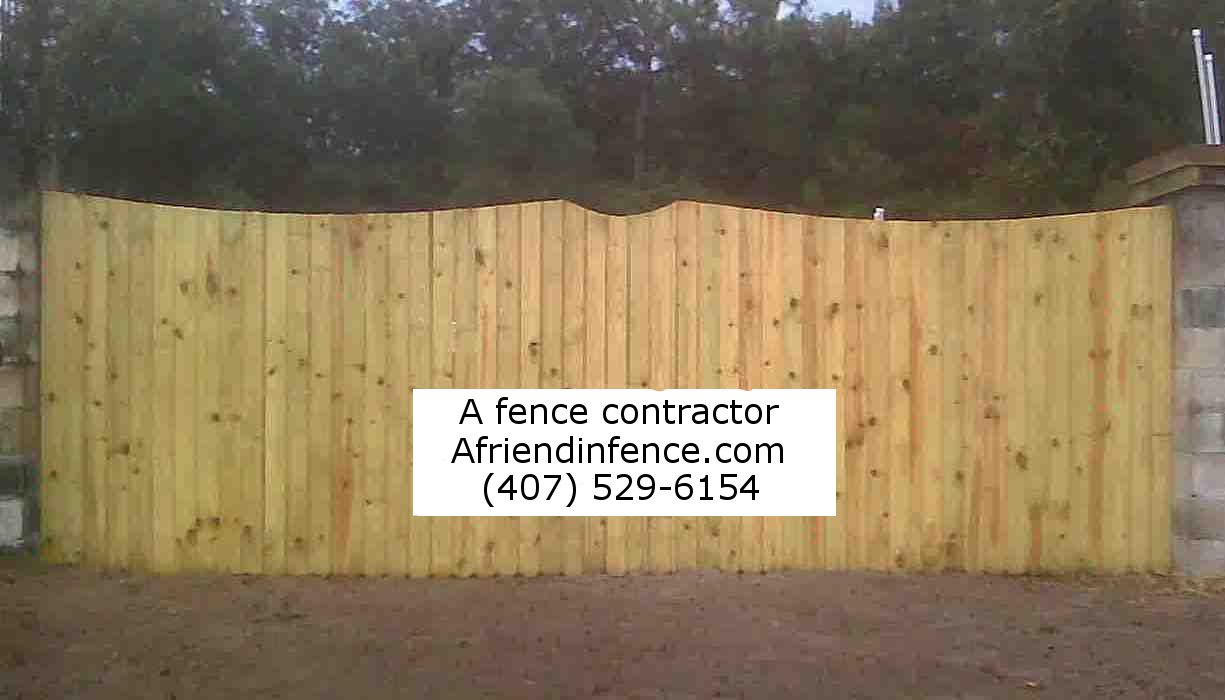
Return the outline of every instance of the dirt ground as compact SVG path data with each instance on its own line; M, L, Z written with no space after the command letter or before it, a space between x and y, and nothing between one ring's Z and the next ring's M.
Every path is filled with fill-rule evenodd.
M126 576L47 567L27 558L0 558L0 698L375 698L379 697L638 698L953 698L1190 697L1225 698L1225 584L1194 584L1178 579L1120 578L1066 580L938 575L883 575L859 573L804 573L746 576L705 573L661 577L440 580Z

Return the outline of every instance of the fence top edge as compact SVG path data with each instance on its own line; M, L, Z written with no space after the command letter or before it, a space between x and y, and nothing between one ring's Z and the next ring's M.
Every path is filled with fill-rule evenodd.
M467 207L450 207L435 209L382 210L344 213L232 209L167 203L126 197L117 197L59 190L46 190L41 192L42 198L68 197L140 204L166 209L223 214L247 214L277 216L323 217L339 218L443 213L494 209L527 205L556 205L575 208L589 214L627 220L654 216L682 206L714 207L777 216L797 217L821 220L876 224L870 217L842 217L795 212L714 202L680 199L650 210L625 214L608 214L565 199L524 200ZM934 219L892 218L882 223L886 226L893 223L949 225L1064 220L1105 216L1151 209L1166 209L1168 205L1136 205L1115 208L1079 212L1025 216Z

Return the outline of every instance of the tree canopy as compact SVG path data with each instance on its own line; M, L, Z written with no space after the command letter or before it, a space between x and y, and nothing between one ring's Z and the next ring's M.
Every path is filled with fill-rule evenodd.
M864 215L879 203L897 214L921 216L1009 216L1085 209L1120 204L1124 167L1171 146L1203 140L1188 30L1196 25L1225 48L1225 2L1178 0L880 0L872 23L856 22L849 14L817 15L796 0L0 0L0 188L5 194L45 187L188 204L304 211L416 209L562 196L606 212L638 211L682 197L811 212Z

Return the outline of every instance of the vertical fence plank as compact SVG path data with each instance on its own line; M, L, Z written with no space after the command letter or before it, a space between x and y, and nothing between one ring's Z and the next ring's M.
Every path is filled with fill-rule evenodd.
M980 560L985 570L996 572L1005 570L1006 508L1006 436L1002 423L1002 405L1006 391L1007 361L1007 251L1006 228L1003 222L989 222L984 234L987 238L982 280L983 328L983 357L984 407L978 421L984 434L983 497L980 524L985 530L980 536Z
M82 243L86 270L84 285L86 304L84 315L86 347L84 362L85 381L83 438L85 443L84 465L85 473L83 500L83 562L98 567L107 566L109 546L109 468L110 436L109 431L108 360L107 330L110 308L107 294L109 287L109 208L105 200L91 198L82 203L85 211L85 239ZM178 489L177 494L191 494L188 489ZM49 199L61 207L59 196Z
M915 446L920 458L922 524L920 553L922 567L931 570L943 568L945 561L943 539L945 508L943 495L945 474L944 457L944 426L943 343L943 298L940 274L944 231L934 223L923 223L916 233L916 258L923 269L931 271L925 283L921 277L916 277L914 290L921 338L918 360L914 368L916 393L922 398L917 418L919 422L914 434Z
M674 351L675 331L675 208L670 206L654 211L649 215L648 292L648 350L650 361L650 387L657 390L672 388L675 383L676 357ZM673 573L676 568L674 518L653 516L646 519L648 569L654 573Z
M1050 412L1047 394L1049 387L1047 382L1034 382L1031 378L1042 376L1046 369L1044 349L1049 339L1047 335L1051 321L1049 296L1045 262L1046 250L1049 246L1049 228L1030 230L1026 243L1025 274L1025 302L1029 309L1025 332L1027 349L1025 367L1029 380L1024 388L1027 431L1024 443L1023 459L1027 483L1027 515L1029 540L1026 561L1027 570L1042 569L1043 541L1046 535L1043 513L1046 509L1051 475L1051 469L1048 433Z
M815 301L807 298L804 282L805 248L805 224L808 217L790 214L783 216L781 247L782 266L780 282L782 288L780 318L782 329L781 388L804 389L806 360L804 335L805 307ZM786 517L782 524L781 567L789 569L813 569L811 554L814 539L821 537L820 518L796 517Z
M44 544L47 560L59 563L78 563L82 560L84 540L83 500L85 475L83 471L84 443L82 435L85 420L82 397L86 376L84 371L86 326L83 294L86 282L84 255L87 237L84 203L81 198L67 195L48 196L45 208L48 224L43 254L52 284L45 285L42 316L47 335L44 344L42 387L44 400L43 461L44 527L48 534Z
M127 567L129 461L128 400L129 394L128 371L130 364L128 337L129 268L127 223L129 210L127 202L109 201L97 207L100 229L96 235L106 239L107 257L105 262L107 315L104 320L107 351L104 368L106 385L104 403L108 420L106 440L106 495L107 525L104 563L111 568ZM64 312L67 308L62 296L68 285L43 283L43 302L47 309L42 318L46 334L41 343L43 353L59 353L67 347L55 332L51 314ZM45 281L57 274L70 274L66 258L52 259L50 236L64 236L57 226L44 236L49 249L44 258L48 267ZM49 399L52 389L44 374L43 392L48 398L44 403L44 420L48 420L48 412L59 408ZM70 225L64 218L70 210L63 209L68 200L57 198L62 204L55 220ZM44 358L44 373L56 365L55 359L50 356ZM44 529L53 537L55 531L44 513ZM47 545L53 552L58 545L50 540ZM47 448L62 451L61 443ZM54 500L49 499L46 507L53 508ZM51 471L44 465L44 472L49 476ZM44 441L49 436L45 428Z
M407 352L409 356L408 377L401 391L419 388L446 388L433 373L436 362L432 353L440 346L445 347L450 339L444 334L440 343L435 334L447 328L439 329L434 315L439 307L435 305L435 284L441 281L449 284L450 279L440 280L437 275L439 269L436 256L440 252L434 241L434 218L428 213L408 214L406 229L402 234L408 238L408 297L410 301L408 309L408 346L396 345L396 352ZM438 518L413 516L409 520L409 537L408 574L418 578L428 576L432 571L434 533L443 527ZM407 431L408 504L404 508L411 507L413 496L412 470L413 466L412 406L411 395L406 415L397 430Z
M1126 423L1121 427L1130 434L1131 446L1130 498L1126 508L1126 521L1128 529L1128 569L1132 571L1147 571L1150 563L1153 478L1152 383L1145 381L1152 362L1151 347L1153 307L1152 260L1155 250L1155 232L1146 217L1127 216L1127 233L1132 244L1128 273L1131 284L1127 310L1129 344L1119 366L1131 390Z
M176 389L174 304L176 291L174 282L175 250L173 243L181 214L175 209L168 207L155 208L152 236L152 355L152 392L145 400L152 403L156 424L150 426L150 448L152 503L151 533L152 537L152 569L166 574L176 569L175 537L176 526L175 495L177 481L175 469L175 433L177 428L174 395Z
M287 504L286 513L286 571L292 574L302 574L310 571L311 519L311 486L310 461L312 358L310 351L311 307L311 232L309 220L306 216L294 215L287 218L285 237L287 273L285 297L286 307L285 330L286 334L285 371Z
M866 230L865 251L865 290L863 296L863 335L865 423L864 430L864 473L866 502L865 525L865 564L871 569L884 570L890 565L890 547L889 499L892 468L888 417L890 413L890 378L889 374L891 350L889 339L890 276L889 261L891 227L874 221Z
M562 298L563 308L563 388L582 388L584 379L586 330L586 315L587 218L586 212L576 205L567 202L563 206L563 276L564 286ZM573 575L582 573L585 562L584 552L588 541L588 520L582 517L564 517L561 522L563 530L563 573Z
M264 318L263 341L264 354L262 395L264 399L263 428L264 441L263 492L264 506L262 572L282 574L287 571L286 552L288 513L289 458L288 449L288 385L290 373L288 366L288 324L290 311L288 305L288 218L283 215L270 215L265 218L264 291Z
M199 307L199 297L203 292L196 274L202 213L196 210L180 210L170 244L173 248L172 290L172 318L175 347L175 361L172 393L176 420L173 440L175 520L175 571L189 571L202 568L199 547L198 473L196 443L199 420L196 401L197 383L197 346L200 341L196 311Z
M983 570L980 556L982 508L984 489L984 461L986 432L981 421L988 400L984 393L983 372L983 338L982 331L984 315L983 290L983 271L987 250L985 230L979 222L966 223L964 230L964 284L960 313L963 317L963 339L961 371L962 401L960 416L963 431L962 460L965 505L962 511L961 531L965 537L962 543L963 566L966 570L977 572Z
M919 486L911 435L911 423L917 402L913 391L912 364L917 354L918 326L912 296L915 265L913 259L914 227L905 221L889 225L888 254L889 301L888 318L889 345L888 424L888 444L890 469L887 500L888 516L886 523L889 535L888 568L904 569L918 562L918 551L916 534L921 531L916 517L920 512L913 508L911 498Z
M521 387L521 303L523 292L520 287L521 235L520 206L499 206L496 210L496 318L497 348L496 387L516 390ZM503 575L512 575L518 572L519 532L517 518L503 516L496 519L494 535L493 572Z
M130 450L128 560L133 570L146 571L152 569L153 531L153 462L152 455L155 417L150 399L153 395L154 316L153 245L155 207L132 207L128 221L129 254L131 271L128 316L130 339L131 367L128 377L131 400L129 404Z
M698 286L697 265L698 206L691 202L679 202L673 205L675 248L674 272L675 276L674 321L675 374L672 387L688 389L699 388L698 365L697 290ZM675 562L677 570L690 571L698 568L700 527L696 516L675 517L674 528L676 535Z
M219 547L222 516L220 493L220 457L222 418L220 398L222 341L221 332L221 288L218 267L220 259L220 214L216 212L198 212L196 228L199 236L194 280L198 337L195 345L196 389L194 423L196 430L197 509L196 534L202 568L218 572L224 569ZM122 360L125 369L129 360L126 353L127 334L125 325L112 339L113 360L117 364ZM111 250L112 260L120 252L117 241L112 240ZM118 413L112 416L112 422L125 417ZM125 235L122 250L127 249ZM126 283L122 289L126 300ZM120 342L125 350L120 352ZM123 402L128 400L125 392Z
M413 380L411 355L415 349L410 332L413 322L412 280L410 270L410 215L392 215L387 218L385 306L386 310L386 371L384 381L384 462L386 478L385 513L385 564L387 574L398 577L410 575L413 529L410 455L412 447L410 440Z
M606 364L607 328L606 309L607 253L609 229L608 217L594 212L586 212L587 244L585 287L585 351L583 387L591 389L605 388L606 384ZM589 574L605 573L606 569L607 547L607 517L599 516L586 519L586 537L583 570Z
M520 290L519 309L520 313L519 376L520 385L526 389L536 389L542 386L541 324L542 320L542 206L539 202L520 205L519 220L520 245L518 286ZM537 576L541 571L541 518L537 516L519 517L518 551L518 572L525 576Z
M950 222L942 227L941 256L939 271L942 289L942 345L940 349L943 390L943 467L945 477L942 483L944 506L941 545L944 551L944 568L959 569L965 564L966 465L965 461L962 407L968 398L968 382L962 378L965 374L964 359L965 346L964 327L965 246L968 225Z
M566 281L563 264L567 233L565 227L564 204L558 200L542 204L542 254L541 331L542 383L544 389L563 388L563 364ZM565 542L563 538L566 518L547 517L540 520L540 573L547 575L562 574L565 568L564 550Z
M243 318L242 299L245 294L242 283L244 257L242 212L223 212L220 216L220 233L216 277L218 288L220 333L224 350L220 357L218 477L221 521L217 539L218 566L221 570L236 573L241 569L242 488L244 482L240 449L240 429L243 394ZM134 265L132 290L134 303L140 296L136 288L139 277L135 272L140 266ZM133 321L133 346L139 346L135 330L140 323ZM133 436L141 435L134 419ZM133 399L143 393L133 388Z
M744 390L763 387L764 342L762 309L763 299L764 213L756 210L740 211L743 223L740 233L740 264L739 344L740 388ZM763 520L759 517L742 517L739 524L740 536L740 567L744 572L761 571L763 562L762 553Z
M479 388L480 368L478 361L481 340L478 327L479 295L478 265L484 262L484 253L478 248L476 210L462 210L456 220L454 253L455 287L452 303L452 320L456 329L455 371L455 388ZM453 549L454 573L462 577L478 575L481 556L481 544L478 540L478 521L471 517L452 518L454 536Z
M1128 541L1129 530L1127 516L1131 484L1128 475L1132 467L1131 436L1126 428L1129 405L1133 395L1126 371L1133 342L1129 332L1128 318L1130 307L1132 257L1134 244L1124 217L1111 211L1107 216L1106 243L1108 254L1108 291L1106 372L1108 401L1105 426L1106 456L1104 463L1103 518L1104 566L1109 571L1122 571L1126 569L1129 550Z
M1068 232L1066 310L1068 321L1067 331L1069 384L1068 388L1069 404L1068 422L1069 440L1069 474L1068 493L1071 504L1067 553L1068 564L1077 569L1089 567L1091 562L1089 509L1090 487L1089 463L1092 447L1093 401L1094 352L1091 314L1090 277L1093 266L1093 228L1091 219L1083 219L1070 226Z
M698 305L700 282L698 269L700 236L699 229L699 205L688 201L675 203L676 269L676 319L675 323L676 387L689 389L700 388L700 342L698 320L700 310ZM696 545L693 553L696 557Z
M762 388L779 389L784 387L786 370L783 352L783 319L786 314L786 306L783 273L784 215L768 211L764 216L762 236L762 318L763 350ZM786 562L784 518L780 516L766 516L762 521L762 555L761 562L763 570L776 570L784 567Z
M722 263L721 258L721 242L725 237L720 227L719 210L715 205L700 204L697 215L698 238L696 266L698 270L698 302L700 313L698 318L699 354L699 387L712 389L721 387L722 373L721 340L725 335L721 320ZM718 569L723 561L721 547L723 519L718 516L709 515L699 518L700 535L699 540L698 566L703 569Z
M498 252L496 207L483 207L473 211L473 247L476 266L476 313L475 348L476 382L473 387L494 388L498 386L497 274ZM495 571L496 528L497 518L489 516L472 518L475 565L474 573L480 576L491 576Z
M837 394L836 477L836 499L837 517L826 520L823 553L825 566L836 569L846 568L848 564L847 525L851 516L849 512L847 462L849 432L847 428L849 391L851 384L848 378L846 351L847 329L847 266L845 221L824 219L817 222L816 234L818 238L816 246L821 263L820 278L821 305L818 310L822 345L822 374L817 385L836 389Z
M434 331L435 335L434 354L435 380L439 389L470 389L472 378L469 346L472 333L472 304L475 299L474 278L472 274L473 249L469 234L469 211L436 212L434 223ZM462 517L446 517L434 520L434 538L431 573L437 576L465 576L470 574L468 547L470 522Z
M366 310L364 388L364 438L365 468L363 509L364 549L363 572L368 575L388 574L388 549L392 540L389 536L387 500L390 482L387 470L387 444L389 303L388 296L389 226L393 223L391 216L380 214L367 217L366 264L366 283L363 306Z
M67 195L49 192L43 199L41 250L44 277L48 282L42 292L40 316L43 330L40 360L41 418L41 435L40 456L43 475L40 486L41 525L44 531L41 543L43 558L52 563L63 563L68 560L61 542L67 527L68 504L59 476L60 465L66 461L66 443L63 432L71 422L67 415L67 399L61 399L67 389L67 345L64 341L71 322L65 301L68 289L67 283L54 283L67 278L70 246Z
M265 410L264 393L265 361L264 324L265 264L265 215L249 212L243 215L242 257L240 297L243 329L241 352L242 361L239 439L238 452L242 477L242 516L240 562L241 570L249 574L262 570L265 497L264 474L264 432Z
M364 426L365 416L366 335L367 309L364 305L369 252L368 245L367 217L362 215L333 217L333 240L340 270L339 288L341 304L340 320L334 327L333 366L341 385L334 388L339 410L334 414L334 436L339 452L334 475L334 542L333 555L338 572L346 574L359 574L364 570L365 512L365 480L367 457Z
M801 366L797 369L799 388L834 388L826 344L828 339L825 331L830 318L826 295L827 280L835 266L827 259L829 234L826 227L826 220L815 217L804 217L800 224L798 247L789 254L789 270L797 268L795 274L800 275L801 293L801 306L791 325L800 324ZM801 555L807 562L807 568L824 568L828 562L826 542L839 520L835 517L803 518L805 539ZM842 453L835 439L837 455ZM840 487L835 481L835 497ZM843 396L836 396L837 403L841 403ZM842 269L840 260L836 269Z
M1043 559L1049 569L1059 571L1067 569L1071 562L1068 538L1071 522L1069 501L1071 465L1070 435L1068 431L1069 417L1070 352L1067 329L1069 321L1067 298L1070 294L1069 261L1069 239L1076 229L1077 217L1063 217L1052 222L1043 262L1047 272L1047 291L1048 345L1045 351L1045 376L1051 381L1048 392L1049 422L1043 448L1048 453L1049 475L1048 495L1043 514L1044 524Z
M650 294L649 263L651 235L650 220L648 214L628 217L628 278L629 282L628 309L628 355L629 389L649 388L651 379L649 316ZM651 563L647 555L649 545L647 519L642 517L627 517L625 521L626 535L626 571L631 574L649 570Z
M310 276L309 361L311 372L309 391L310 402L309 423L310 428L309 451L310 518L309 571L316 574L333 573L333 467L337 456L333 437L334 391L339 390L341 379L335 375L333 343L335 319L333 297L341 292L337 287L341 262L335 255L330 216L310 216Z
M606 386L611 389L623 389L628 387L629 348L628 343L628 232L626 219L622 217L611 217L608 222L605 267L606 332L605 375ZM605 539L606 572L613 575L623 575L627 572L626 527L629 518L622 516L614 516L607 519Z
M1009 222L1008 229L1009 261L1008 268L1008 344L1007 363L1008 369L1005 418L1007 423L1008 447L1007 473L1008 487L1008 539L1009 547L1008 570L1015 573L1025 570L1029 549L1028 533L1030 529L1028 509L1029 497L1029 459L1026 448L1027 432L1027 409L1026 402L1028 345L1025 325L1032 306L1032 299L1027 293L1027 277L1026 262L1031 244L1026 226L1021 222Z
M845 339L846 367L846 489L846 515L847 565L851 568L864 568L867 564L867 539L865 535L869 513L866 478L868 470L866 448L867 407L865 385L867 378L866 373L865 346L871 339L865 338L864 316L866 289L865 269L867 240L870 232L869 225L863 222L847 222L845 257L847 325Z
M1152 467L1153 471L1150 566L1153 571L1166 572L1172 566L1171 543L1171 512L1165 505L1171 503L1172 474L1171 405L1172 349L1171 300L1173 279L1172 264L1172 250L1174 231L1172 213L1166 208L1152 208L1147 210L1149 227L1155 237L1152 261L1151 282L1153 286L1151 345L1151 359L1148 381L1152 382L1151 423L1149 429L1153 438L1152 451Z
M741 253L743 223L740 210L730 207L713 207L719 244L719 331L722 337L719 344L720 362L719 389L741 389L741 338L743 331L740 315L741 311L742 264ZM726 572L740 571L742 567L741 519L733 516L721 516L719 527L720 569Z

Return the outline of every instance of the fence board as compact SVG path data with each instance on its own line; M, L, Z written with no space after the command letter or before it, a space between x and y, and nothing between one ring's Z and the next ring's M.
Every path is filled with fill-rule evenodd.
M153 391L147 402L152 404L157 425L150 435L152 506L151 531L152 539L152 569L167 573L177 568L175 541L176 520L175 499L178 482L175 469L176 435L178 430L176 416L176 342L173 323L176 288L175 281L174 211L160 206L154 213L152 277L153 337L152 373Z
M155 431L153 405L155 371L153 367L154 295L153 276L155 256L153 249L154 207L133 206L129 212L127 233L130 241L128 264L130 269L128 317L132 366L128 378L131 401L128 408L131 437L128 444L130 453L129 462L128 557L131 568L149 570L153 563L153 480L152 435ZM237 515L242 505L236 500L229 511ZM75 295L70 295L70 308L75 309L77 303ZM73 284L69 289L79 293L80 284ZM77 440L70 439L74 457ZM74 405L73 420L80 420ZM75 480L76 468L67 473ZM70 335L70 343L75 344L75 338Z
M86 337L83 439L85 443L85 474L82 512L87 526L83 533L83 561L94 566L107 566L109 547L109 460L110 444L108 388L108 336L109 242L107 231L110 225L108 202L93 199L86 208L88 237L82 247L88 251L83 262L86 266L85 291L87 302L84 316ZM177 493L190 495L195 491L184 488ZM194 241L194 236L184 236L189 240Z
M520 206L519 288L520 292L520 383L522 388L533 389L542 387L541 328L542 315L541 302L542 286L541 261L542 207L538 202ZM518 572L525 576L535 576L541 571L540 520L538 516L519 518L519 533Z
M310 296L309 361L311 372L309 392L310 410L309 470L311 541L309 546L310 573L327 574L334 570L332 551L333 476L336 457L332 435L332 426L335 397L333 391L340 386L339 378L334 380L333 352L334 299L337 292L336 283L339 273L340 260L335 260L329 216L312 216L310 220Z
M605 335L606 348L605 381L608 388L623 389L628 387L628 293L627 224L625 218L615 217L608 220L607 247L605 262L605 322L606 326ZM605 565L607 573L614 575L624 575L627 569L626 550L626 530L628 518L623 516L607 517L605 536L606 561Z
M263 570L266 493L264 485L265 450L265 358L264 325L266 284L265 279L265 216L248 212L243 215L243 252L240 297L243 321L241 386L242 392L238 453L242 480L242 500L243 518L240 536L240 567L243 572L255 573Z
M307 215L216 212L50 193L45 204L44 457L47 557L114 568L425 576L661 572L702 568L749 571L797 568L960 569L976 571L1169 570L1170 216L1162 208L999 222L868 222L808 217L687 202L633 217L607 217L561 201L415 214ZM600 387L838 388L837 518L426 518L411 516L412 387Z
M409 315L408 347L400 351L409 354L408 380L400 384L393 397L403 397L403 391L408 388L437 386L433 377L433 361L435 323L433 298L434 256L432 217L427 213L408 214L406 228L402 235L408 237L408 287L398 292L407 294L410 301L407 311ZM409 520L408 572L414 577L423 577L431 572L433 533L437 526L437 518L412 516ZM410 391L406 406L396 400L393 409L393 416L402 416L390 429L406 439L408 454L397 457L407 463L410 473L404 476L407 482L408 504L389 503L389 507L409 511L413 496L411 476L412 454L411 418L412 414L412 396Z
M309 221L303 217L291 217L286 223L286 253L287 275L285 295L286 311L285 329L286 333L285 371L286 379L286 468L288 482L286 496L286 571L292 574L303 574L310 570L311 515L310 464L310 388L312 384L312 373L310 349L310 293L311 265L310 261L311 233Z
M837 510L844 515L848 506L847 447L848 438L847 423L848 379L845 365L846 351L846 237L845 222L832 219L818 220L819 227L816 232L821 239L817 248L821 269L814 272L821 277L821 305L813 315L819 320L821 335L824 341L822 349L822 373L813 386L820 388L833 388L837 391L838 425L835 447L837 451ZM851 519L843 515L829 520L825 527L824 566L833 569L847 568L847 522Z
M1173 336L1171 313L1173 281L1172 262L1173 237L1168 232L1174 229L1172 214L1167 208L1152 208L1147 211L1149 231L1154 238L1151 278L1153 296L1150 343L1152 360L1145 380L1152 386L1151 421L1148 429L1153 437L1152 454L1153 484L1151 498L1152 505L1149 536L1150 548L1148 568L1161 572L1168 572L1173 564L1171 546L1171 511L1161 505L1171 503L1172 476L1171 395L1172 367L1171 344L1167 339Z
M563 344L564 298L563 255L565 236L563 202L553 201L542 204L542 227L541 264L542 286L540 302L542 316L540 348L542 360L542 388L554 389L563 387ZM547 517L540 520L540 573L548 575L562 573L564 568L564 518Z
M504 206L496 208L496 228L492 233L497 237L496 316L497 347L501 350L497 354L497 368L496 386L511 389L520 388L521 336L521 294L519 272L521 268L520 211L518 206ZM514 575L518 569L519 531L517 518L502 517L496 519L494 539L495 545L493 570L500 575Z
M606 299L608 228L608 217L588 211L586 225L587 229L585 269L585 302L584 375L583 386L591 388L602 388L606 386L605 350L607 346ZM586 573L604 573L607 569L607 519L603 517L589 517L586 523L587 528L583 569Z

